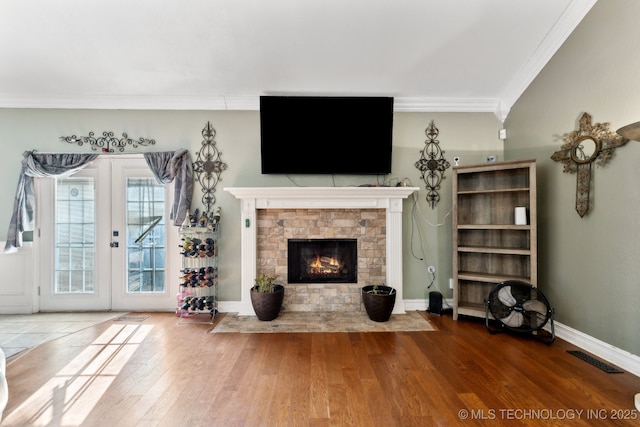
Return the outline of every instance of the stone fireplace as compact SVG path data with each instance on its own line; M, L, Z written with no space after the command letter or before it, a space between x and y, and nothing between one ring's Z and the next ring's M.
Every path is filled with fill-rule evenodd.
M290 311L355 311L360 309L360 287L370 284L386 284L386 214L384 209L262 209L257 211L257 240L256 263L258 271L278 275L285 288L284 309ZM295 267L289 262L291 258L290 247L293 242L302 241L314 242L310 255L331 258L336 255L330 242L341 242L352 241L355 245L353 256L358 255L351 265L345 260L341 260L350 272L357 273L357 280L337 280L345 278L332 273L320 274L318 280L313 280L307 273L304 281L290 275L290 270ZM322 250L318 246L322 241L326 247ZM326 260L325 264L330 264L331 260Z
M284 309L290 311L345 311L360 310L360 287L370 284L387 284L396 288L398 293L394 313L405 313L402 295L402 201L419 188L412 187L289 187L239 188L224 188L241 201L241 288L240 315L253 315L249 292L258 271L278 275L285 288ZM357 282L289 283L288 253L290 240L300 240L339 239L355 240L357 247ZM331 261L325 258L324 263L328 266Z

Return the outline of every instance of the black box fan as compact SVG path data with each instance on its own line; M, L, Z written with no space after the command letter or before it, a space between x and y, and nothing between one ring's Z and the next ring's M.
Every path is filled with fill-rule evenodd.
M491 333L500 332L506 330L532 334L549 344L555 340L555 335L553 321L553 310L548 301L540 290L528 283L513 280L498 283L490 292L486 302L486 328ZM492 327L490 320L490 314L498 323L499 327ZM550 327L550 332L542 329L548 322Z

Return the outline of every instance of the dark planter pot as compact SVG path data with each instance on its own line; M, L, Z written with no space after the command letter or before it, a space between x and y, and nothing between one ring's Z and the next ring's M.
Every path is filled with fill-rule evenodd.
M377 322L385 322L389 320L395 304L396 296L396 292L394 288L387 286L377 286L377 293L373 293L374 289L374 285L372 285L362 287L362 298L365 309L370 319Z
M280 311L282 306L284 295L284 286L276 284L274 287L274 292L256 292L252 286L250 293L251 295L251 301L255 312L258 319L262 321L271 321L278 317Z

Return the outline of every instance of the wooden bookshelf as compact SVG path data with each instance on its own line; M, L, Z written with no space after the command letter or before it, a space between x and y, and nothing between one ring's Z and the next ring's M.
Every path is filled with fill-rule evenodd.
M459 315L485 317L485 301L495 284L508 280L519 280L537 286L537 246L536 165L534 160L499 162L468 166L456 166L453 170L453 260L454 300L453 316L456 320ZM527 211L527 225L515 225L515 207L525 207Z

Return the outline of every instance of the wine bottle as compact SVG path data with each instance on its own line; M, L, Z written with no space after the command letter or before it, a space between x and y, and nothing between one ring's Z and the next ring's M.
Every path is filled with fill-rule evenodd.
M198 221L199 223L198 225L201 227L206 227L208 219L207 217L207 213L203 210L201 215L200 216Z
M184 220L183 221L181 227L181 229L189 228L191 226L190 221L190 215L191 217L190 211L191 210L187 209Z
M215 227L214 219L214 215L213 211L210 211L207 218L207 222L206 226L209 231L213 231Z
M191 227L196 227L199 217L199 210L197 207L193 215L190 216L190 221Z

